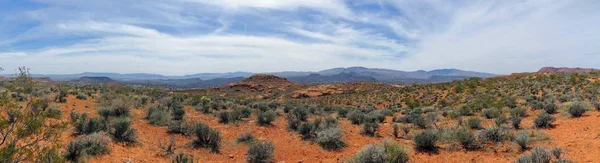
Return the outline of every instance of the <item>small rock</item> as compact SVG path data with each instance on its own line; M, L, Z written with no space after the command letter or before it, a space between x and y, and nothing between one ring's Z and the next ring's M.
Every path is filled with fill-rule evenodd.
M299 160L298 163L302 163L303 161L304 160Z
M234 158L234 155L230 154L227 156L230 158Z

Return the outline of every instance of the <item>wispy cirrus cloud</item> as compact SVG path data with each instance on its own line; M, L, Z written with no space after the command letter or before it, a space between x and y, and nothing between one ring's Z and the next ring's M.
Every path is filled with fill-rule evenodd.
M40 73L73 73L85 71L142 72L169 74L185 74L203 72L252 71L258 72L292 70L302 71L323 69L342 66L361 66L410 70L445 68L457 68L502 73L525 71L533 71L542 66L565 66L598 67L594 61L600 60L600 48L594 44L599 41L600 26L600 2L547 0L505 1L444 1L440 0L406 1L379 0L375 1L316 0L301 1L289 0L222 0L206 1L200 0L150 1L128 0L119 1L93 0L86 1L66 0L0 2L0 40L0 66L10 69L25 65Z

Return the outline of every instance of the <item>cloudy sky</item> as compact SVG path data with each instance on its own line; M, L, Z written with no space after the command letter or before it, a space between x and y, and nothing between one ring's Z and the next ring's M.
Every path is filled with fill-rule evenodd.
M118 72L123 73L142 72L175 75L210 72L247 71L256 72L293 71L313 71L336 67L359 66L405 70L452 68L498 73L534 71L544 66L600 67L600 1L592 0L452 0L262 0L0 0L0 67L4 67L5 73L13 71L18 66L28 66L36 73Z

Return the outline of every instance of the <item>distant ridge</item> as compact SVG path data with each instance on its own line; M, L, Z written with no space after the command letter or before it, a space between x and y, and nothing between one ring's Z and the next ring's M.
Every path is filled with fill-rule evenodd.
M537 72L540 73L557 73L555 72L564 73L587 73L595 71L600 71L600 69L588 68L582 68L576 67L578 68L559 67L543 67Z

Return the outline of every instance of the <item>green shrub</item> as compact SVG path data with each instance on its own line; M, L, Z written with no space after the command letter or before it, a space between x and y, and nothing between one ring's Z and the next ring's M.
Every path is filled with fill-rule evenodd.
M330 150L339 150L345 147L346 145L344 141L342 141L341 137L342 133L341 129L332 127L330 127L318 132L317 133L316 141L323 149Z
M461 128L456 131L456 137L461 145L461 146L467 150L476 150L480 148L481 148L481 144L478 141L476 137L473 133L470 133L467 129Z
M179 153L179 154L175 156L174 160L171 162L176 163L194 163L196 162L195 158L191 155L186 154L182 153Z
M178 107L174 107L172 113L172 120L183 120L185 115L185 111L183 107L184 106L176 106Z
M347 117L351 122L351 123L356 125L361 124L362 124L365 118L365 114L363 112L358 109L354 109L348 113Z
M239 143L250 143L254 142L256 138L253 136L251 132L246 132L242 134L237 137L236 140Z
M302 121L306 121L308 117L309 112L307 108L302 107L298 107L300 108L293 109L291 113L294 116L299 120Z
M556 113L557 109L558 111L558 108L554 103L550 102L547 102L545 103L543 108L545 112L549 114L553 114Z
M520 131L517 135L514 140L519 146L521 150L521 151L525 151L529 146L530 140L530 133L526 131Z
M409 157L408 153L405 148L394 142L386 140L387 141L384 141L383 145L385 156L385 162L394 163L404 163L408 162L410 157Z
M84 93L80 92L76 95L76 99L85 100L87 100L87 95Z
M379 123L377 122L366 122L368 123L364 123L362 128L361 130L361 134L369 136L375 136L377 133L379 127Z
M80 118L82 115L76 112L71 112L70 114L70 118L71 122L77 122Z
M355 163L383 163L386 161L385 150L382 146L373 144L371 144L364 147L363 147L359 152L355 154L350 162Z
M526 110L523 108L514 108L510 110L510 115L513 117L526 117L527 115Z
M435 132L431 130L426 130L416 135L414 139L415 143L415 149L422 152L430 152L435 151L437 150L437 146L436 144L439 138L439 137L436 132Z
M74 124L75 128L75 134L80 135L86 135L106 130L108 126L107 127L108 123L106 120L97 118L87 118L87 114L85 114Z
M465 126L471 129L481 129L483 128L481 123L482 123L481 119L477 118L469 118L466 122Z
M501 142L507 139L508 139L508 131L505 129L501 127L490 127L492 128L487 128L484 130L482 130L481 135L485 140L493 142Z
M198 123L194 128L194 134L195 138L192 143L195 147L197 147L210 148L212 152L217 152L218 154L220 147L221 137L219 132L202 123Z
M167 127L167 132L169 133L185 135L191 135L195 132L194 131L195 124L185 121L170 121Z
M592 100L592 102L591 102L595 109L599 111L600 111L600 102L596 100Z
M511 117L510 120L511 120L511 124L514 129L519 129L520 127L520 126L522 119L521 117Z
M116 142L122 142L133 143L137 142L137 132L135 129L131 128L131 121L127 119L117 119L113 125L110 133Z
M85 160L92 156L97 156L106 154L110 151L109 147L110 139L104 135L98 133L89 135L77 137L76 139L68 143L65 153L65 157L70 161L75 162L85 162Z
M586 107L582 102L576 101L575 100L568 108L568 113L573 117L580 117L587 111Z
M275 120L277 116L277 113L275 111L269 110L267 111L259 111L257 114L257 118L256 122L258 125L265 126L271 125L271 122Z
M47 109L45 113L48 118L59 119L63 116L62 115L61 110L60 110L57 108L52 107L52 108Z
M148 108L147 113L145 118L151 125L160 126L165 126L169 124L169 116L168 118L169 113L167 109L162 109L155 106L151 106L153 107Z
M230 113L226 111L221 111L221 113L220 111L218 115L219 119L219 123L221 123L225 124L229 123L230 119Z
M555 118L551 115L547 113L544 112L544 113L539 114L534 121L534 127L537 128L551 128L552 126L552 124L555 120Z
M313 137L313 134L312 136L315 126L312 124L314 123L303 123L299 126L298 131L298 132L302 137L304 139L309 139Z
M490 109L486 109L482 111L483 116L487 119L491 119L499 117L502 113L503 112L499 109L495 108L488 108Z
M247 151L246 159L248 163L267 163L274 162L273 158L274 156L274 145L270 142L262 142L251 145L248 149L248 153Z

